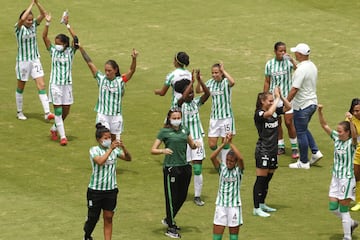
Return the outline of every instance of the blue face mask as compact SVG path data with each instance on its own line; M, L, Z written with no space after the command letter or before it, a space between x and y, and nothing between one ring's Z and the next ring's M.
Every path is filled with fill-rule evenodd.
M106 148L109 148L111 145L111 139L107 139L107 140L102 141L101 145Z

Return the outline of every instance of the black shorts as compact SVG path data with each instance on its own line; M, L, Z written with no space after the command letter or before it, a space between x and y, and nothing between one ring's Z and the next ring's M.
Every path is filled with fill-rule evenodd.
M256 153L255 155L256 163L256 167L262 169L276 169L278 168L278 164L277 155L269 155L261 153Z
M89 189L88 187L87 194L87 205L89 209L101 209L110 211L114 211L116 207L117 203L117 199L118 189L108 190L104 191L98 190Z

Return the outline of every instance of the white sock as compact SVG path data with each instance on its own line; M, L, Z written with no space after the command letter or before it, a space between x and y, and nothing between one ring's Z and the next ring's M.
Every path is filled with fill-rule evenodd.
M278 146L284 147L285 145L284 139L279 139L278 142Z
M23 110L23 94L16 92L16 100L17 112L22 112Z
M57 128L55 122L50 129L52 131L57 131Z
M39 98L43 107L44 113L49 113L50 111L49 101L48 98L47 94L39 94Z
M57 130L60 136L60 140L61 139L66 137L65 133L63 120L61 115L59 116L55 115L55 122Z
M201 174L199 175L194 175L194 189L195 197L200 197L201 195L203 183L203 175Z
M343 212L345 213L341 213L342 222L344 234L344 238L349 239L349 240L352 239L351 234L351 228L352 220L349 212Z

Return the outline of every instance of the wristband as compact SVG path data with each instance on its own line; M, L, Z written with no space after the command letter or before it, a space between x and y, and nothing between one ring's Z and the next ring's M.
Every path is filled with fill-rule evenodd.
M50 22L46 21L45 26L49 26L50 24Z
M70 29L70 24L68 24L66 25L67 29Z

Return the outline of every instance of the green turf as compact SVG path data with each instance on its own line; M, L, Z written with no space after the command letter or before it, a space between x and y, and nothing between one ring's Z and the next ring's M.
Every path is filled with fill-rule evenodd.
M330 126L334 127L344 116L353 97L359 97L359 85L357 77L360 73L357 50L360 39L358 22L360 2L356 0L341 1L305 0L276 1L256 0L206 0L191 1L143 0L124 1L110 0L67 1L39 1L54 17L48 34L52 41L56 34L68 31L58 22L64 9L70 10L70 23L79 37L81 43L99 69L103 69L104 61L115 58L123 72L129 67L131 50L134 46L139 52L137 72L127 85L123 105L124 111L125 131L122 137L133 157L133 162L120 162L118 166L118 180L120 191L118 199L118 210L114 218L113 239L166 239L160 220L165 216L164 207L161 164L163 156L151 156L150 150L170 104L170 92L164 97L154 96L153 89L161 87L167 73L173 70L172 61L176 51L186 51L190 56L190 68L200 68L205 79L210 78L210 66L218 60L224 61L226 70L235 78L236 84L233 90L233 106L236 118L237 134L234 141L244 155L246 167L242 190L244 224L241 228L240 239L262 240L315 239L342 239L341 221L329 213L327 196L332 158L332 142L320 127L316 114L311 123L311 129L324 156L319 165L307 171L288 169L287 165L292 162L289 155L280 157L278 170L272 180L267 202L280 210L267 219L252 217L252 189L255 178L253 154L257 135L252 118L256 95L263 87L263 75L265 62L273 56L273 44L279 40L286 42L289 48L300 42L307 42L312 50L311 58L319 68L318 100L325 105L324 112ZM21 11L27 7L30 1L15 0L4 3L0 11L2 18L0 41L0 64L2 71L0 90L0 147L1 151L0 184L0 239L60 240L81 239L82 229L86 214L86 190L91 170L88 155L89 147L95 144L94 134L95 114L93 109L97 96L97 85L81 56L77 54L73 69L75 103L64 125L70 142L65 148L49 139L50 124L43 121L43 116L34 83L30 81L26 87L24 113L29 119L25 121L16 121L15 90L16 83L14 70L16 53L16 45L13 27ZM188 200L177 216L177 222L182 228L183 239L211 239L214 208L218 177L207 158L204 163L204 180L203 197L206 202L205 207L197 207L192 203L193 187L191 182ZM39 28L38 34L43 66L48 80L50 69L49 58L41 38L43 24ZM201 111L203 125L207 130L210 106L210 100ZM93 235L95 239L103 239L101 220ZM359 213L351 213L355 219L360 220ZM353 239L360 239L355 231ZM227 230L223 239L228 239Z

